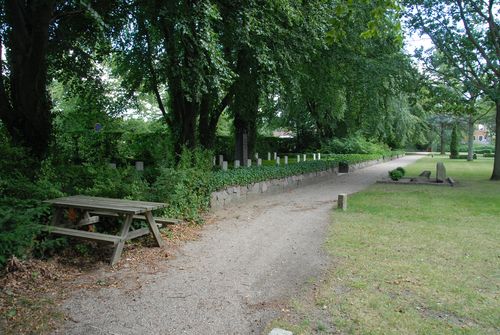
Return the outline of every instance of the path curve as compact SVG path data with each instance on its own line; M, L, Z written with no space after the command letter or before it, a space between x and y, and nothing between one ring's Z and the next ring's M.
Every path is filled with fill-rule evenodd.
M166 271L152 275L141 275L142 288L135 291L113 288L104 288L98 291L80 290L64 303L63 309L70 321L58 333L73 334L261 334L267 323L279 315L281 310L293 297L299 295L306 281L321 275L328 265L329 259L322 247L327 228L331 221L330 210L339 193L352 193L360 191L387 174L388 170L414 162L422 156L407 156L399 159L358 170L352 173L331 177L319 183L299 188L282 194L266 195L254 201L239 204L216 212L217 223L205 226L199 240L185 243L176 259L170 260Z

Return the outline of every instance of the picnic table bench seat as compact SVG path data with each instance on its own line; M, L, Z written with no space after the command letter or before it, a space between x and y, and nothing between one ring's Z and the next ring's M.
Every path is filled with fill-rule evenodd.
M113 254L111 260L111 265L114 265L120 258L125 242L137 237L152 233L158 246L163 246L163 241L157 226L160 224L178 224L180 220L168 218L156 218L152 215L152 211L158 209L166 207L164 203L117 199L77 195L43 201L52 205L53 209L53 215L51 225L43 228L51 233L104 242L109 242L114 244ZM114 235L81 230L77 228L99 222L99 216L122 217L123 221L118 234ZM84 215L80 220L73 222L64 219L64 210L79 210ZM133 219L140 220L145 220L148 225L148 228L133 229L131 226Z

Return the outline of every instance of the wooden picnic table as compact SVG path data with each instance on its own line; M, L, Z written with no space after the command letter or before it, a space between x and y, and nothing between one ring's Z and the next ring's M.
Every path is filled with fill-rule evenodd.
M154 210L166 207L165 203L149 202L78 195L47 200L43 202L50 203L53 207L53 214L51 226L44 226L49 232L74 237L105 242L110 242L114 244L114 248L111 260L111 265L114 265L120 258L125 242L137 237L152 233L158 246L162 248L163 242L157 224L152 212ZM105 234L77 229L83 226L90 225L99 222L99 216L122 217L123 219L118 235ZM149 224L147 228L131 230L131 224L134 219L144 220ZM80 214L77 220L69 220L65 219L65 211L76 211ZM173 222L174 220L164 219L163 221Z

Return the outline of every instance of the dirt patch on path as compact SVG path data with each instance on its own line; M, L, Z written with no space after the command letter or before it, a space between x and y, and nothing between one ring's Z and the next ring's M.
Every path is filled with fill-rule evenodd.
M391 169L412 163L421 157L407 156L394 161L376 165L347 174L331 177L320 183L296 189L285 193L265 196L252 202L243 203L215 212L215 223L204 228L199 239L185 244L173 260L166 260L167 266L164 271L154 274L138 274L129 288L104 288L97 291L79 290L63 305L63 311L70 317L64 328L56 333L69 334L260 334L268 322L278 316L291 298L298 295L311 279L319 277L329 264L329 259L322 247L330 220L330 211L339 193L355 193L374 183Z

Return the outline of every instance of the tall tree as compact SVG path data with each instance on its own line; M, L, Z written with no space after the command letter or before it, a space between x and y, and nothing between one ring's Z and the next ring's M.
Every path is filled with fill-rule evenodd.
M420 0L418 1L406 1L408 21L412 27L429 36L436 48L440 51L450 67L456 70L458 76L464 78L479 91L496 104L496 133L500 133L500 34L499 9L495 0L479 1L447 0ZM500 180L500 142L496 140L494 165L491 180Z
M0 55L4 53L1 46L6 45L7 61L7 71L4 72L4 64L0 65L0 117L15 142L30 147L34 155L41 157L45 154L50 138L52 125L51 123L50 104L47 91L47 57L49 37L49 27L53 18L55 1L26 1L7 0L2 7L2 27L0 37Z

